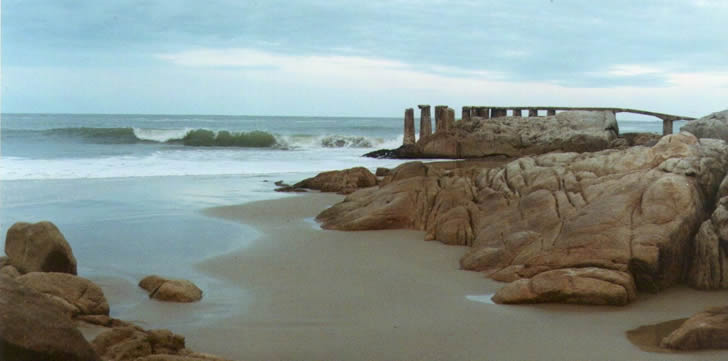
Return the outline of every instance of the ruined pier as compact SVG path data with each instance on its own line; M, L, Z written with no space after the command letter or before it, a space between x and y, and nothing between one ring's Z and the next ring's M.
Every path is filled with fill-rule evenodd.
M629 113L652 116L661 119L663 123L663 135L673 134L673 122L681 120L690 121L696 118L649 111L627 108L591 107L566 107L544 106L463 106L461 120L467 122L476 117L487 119L507 116L520 117L526 116L530 118L535 118L545 116L555 116L558 111L606 111L614 113ZM455 110L445 105L436 105L435 110L435 133L453 129L455 122ZM431 111L431 105L418 105L420 115L419 140L432 134ZM413 108L409 108L405 111L404 144L415 144L414 113Z

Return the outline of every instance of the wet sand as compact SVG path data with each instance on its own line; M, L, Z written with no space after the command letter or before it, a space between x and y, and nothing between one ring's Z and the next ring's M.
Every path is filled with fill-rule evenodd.
M459 270L458 260L467 249L423 241L424 233L417 231L386 231L342 232L321 230L310 220L323 209L341 200L341 195L308 194L288 198L206 210L208 215L253 225L262 235L248 247L201 262L199 269L241 289L248 296L223 319L207 325L180 325L174 331L185 335L189 348L241 360L513 360L595 360L638 359L642 360L725 359L728 355L725 351L669 354L645 352L627 340L626 331L641 326L689 316L708 307L725 304L728 292L704 292L678 287L653 295L648 295L625 307L607 307L556 305L505 306L472 301L466 296L493 294L501 285L477 273Z

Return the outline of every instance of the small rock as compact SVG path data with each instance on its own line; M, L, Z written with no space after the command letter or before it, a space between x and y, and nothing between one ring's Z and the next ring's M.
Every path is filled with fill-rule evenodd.
M186 280L173 280L165 279L155 275L145 277L145 278L140 281L139 286L144 289L150 292L150 298L152 298L163 301L176 302L194 302L199 301L202 297L202 291L195 285L191 282Z
M718 349L728 349L728 306L712 308L691 317L678 328L662 340L661 347L683 350Z

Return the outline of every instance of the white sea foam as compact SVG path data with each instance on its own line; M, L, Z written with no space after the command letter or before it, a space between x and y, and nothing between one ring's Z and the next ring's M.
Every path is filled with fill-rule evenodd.
M184 138L187 133L192 130L192 128L176 129L159 129L137 128L133 128L134 135L141 140L146 140L158 142L166 142L172 140L180 139Z
M390 160L361 157L362 150L353 148L284 150L218 149L187 149L163 150L144 155L134 155L82 158L33 159L17 157L4 157L0 165L0 178L4 180L41 179L115 178L120 177L179 176L195 175L256 175L286 173L313 173L356 166L363 166L372 169L379 167L393 167L403 162L399 160Z

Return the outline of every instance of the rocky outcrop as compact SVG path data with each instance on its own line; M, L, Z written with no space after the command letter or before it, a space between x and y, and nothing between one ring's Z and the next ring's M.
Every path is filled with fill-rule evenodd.
M90 281L84 278L65 273L30 272L17 278L17 281L47 296L55 302L67 309L73 315L109 315L109 306L102 289Z
M162 301L175 302L194 302L199 301L202 297L202 291L196 285L189 281L185 280L170 280L154 275L146 277L140 281L139 286L149 292L149 297L155 299Z
M693 261L687 276L688 284L699 289L728 289L728 176L721 183L719 190L715 209L709 219L702 223L695 238Z
M610 112L595 112L574 111L559 113L553 116L539 117L537 121L523 117L504 116L495 118L471 117L470 121L461 121L446 129L444 125L431 135L421 137L413 147L402 147L394 151L368 153L372 157L411 158L479 158L496 155L503 155L513 157L542 154L553 151L578 152L592 152L610 148L610 144L619 135L618 126L614 114Z
M377 177L367 169L362 167L346 169L347 170L323 172L312 178L306 179L294 185L293 188L305 188L319 190L323 192L335 192L341 194L349 194L361 188L374 187L377 183Z
M728 306L723 306L709 309L693 316L688 319L678 328L662 340L660 347L681 350L724 349L728 349Z
M521 279L510 283L498 291L493 297L493 301L499 303L540 303L549 302L606 305L625 305L636 298L636 289L631 275L626 272L590 267L570 268L553 270L540 273L529 279Z
M6 276L0 275L0 360L14 360L85 361L100 360L91 346L84 338L64 309L41 294Z
M728 109L720 112L713 113L707 116L689 122L680 129L689 132L700 138L708 138L721 139L728 142Z
M399 167L383 180L380 188L365 189L351 194L342 202L322 212L317 218L325 229L352 230L403 228L426 230L426 238L449 244L467 245L472 248L460 261L464 269L483 272L496 280L511 282L526 279L505 289L499 299L505 302L537 302L556 300L570 302L623 304L633 299L633 290L656 291L682 280L692 249L692 240L711 205L728 165L728 149L723 141L709 139L699 140L688 132L664 137L654 147L635 147L591 153L553 153L532 157L522 157L503 166L484 168L437 169L421 163L411 163Z
M98 335L92 342L94 348L104 361L109 360L117 361L166 360L194 361L199 360L224 361L224 359L215 356L194 352L185 348L185 338L164 329L147 330L134 326L110 329Z
M22 222L16 223L8 229L5 244L5 252L9 259L9 264L15 267L20 273L35 272L62 272L76 275L76 260L68 243L56 226L52 223L43 221L33 224Z

